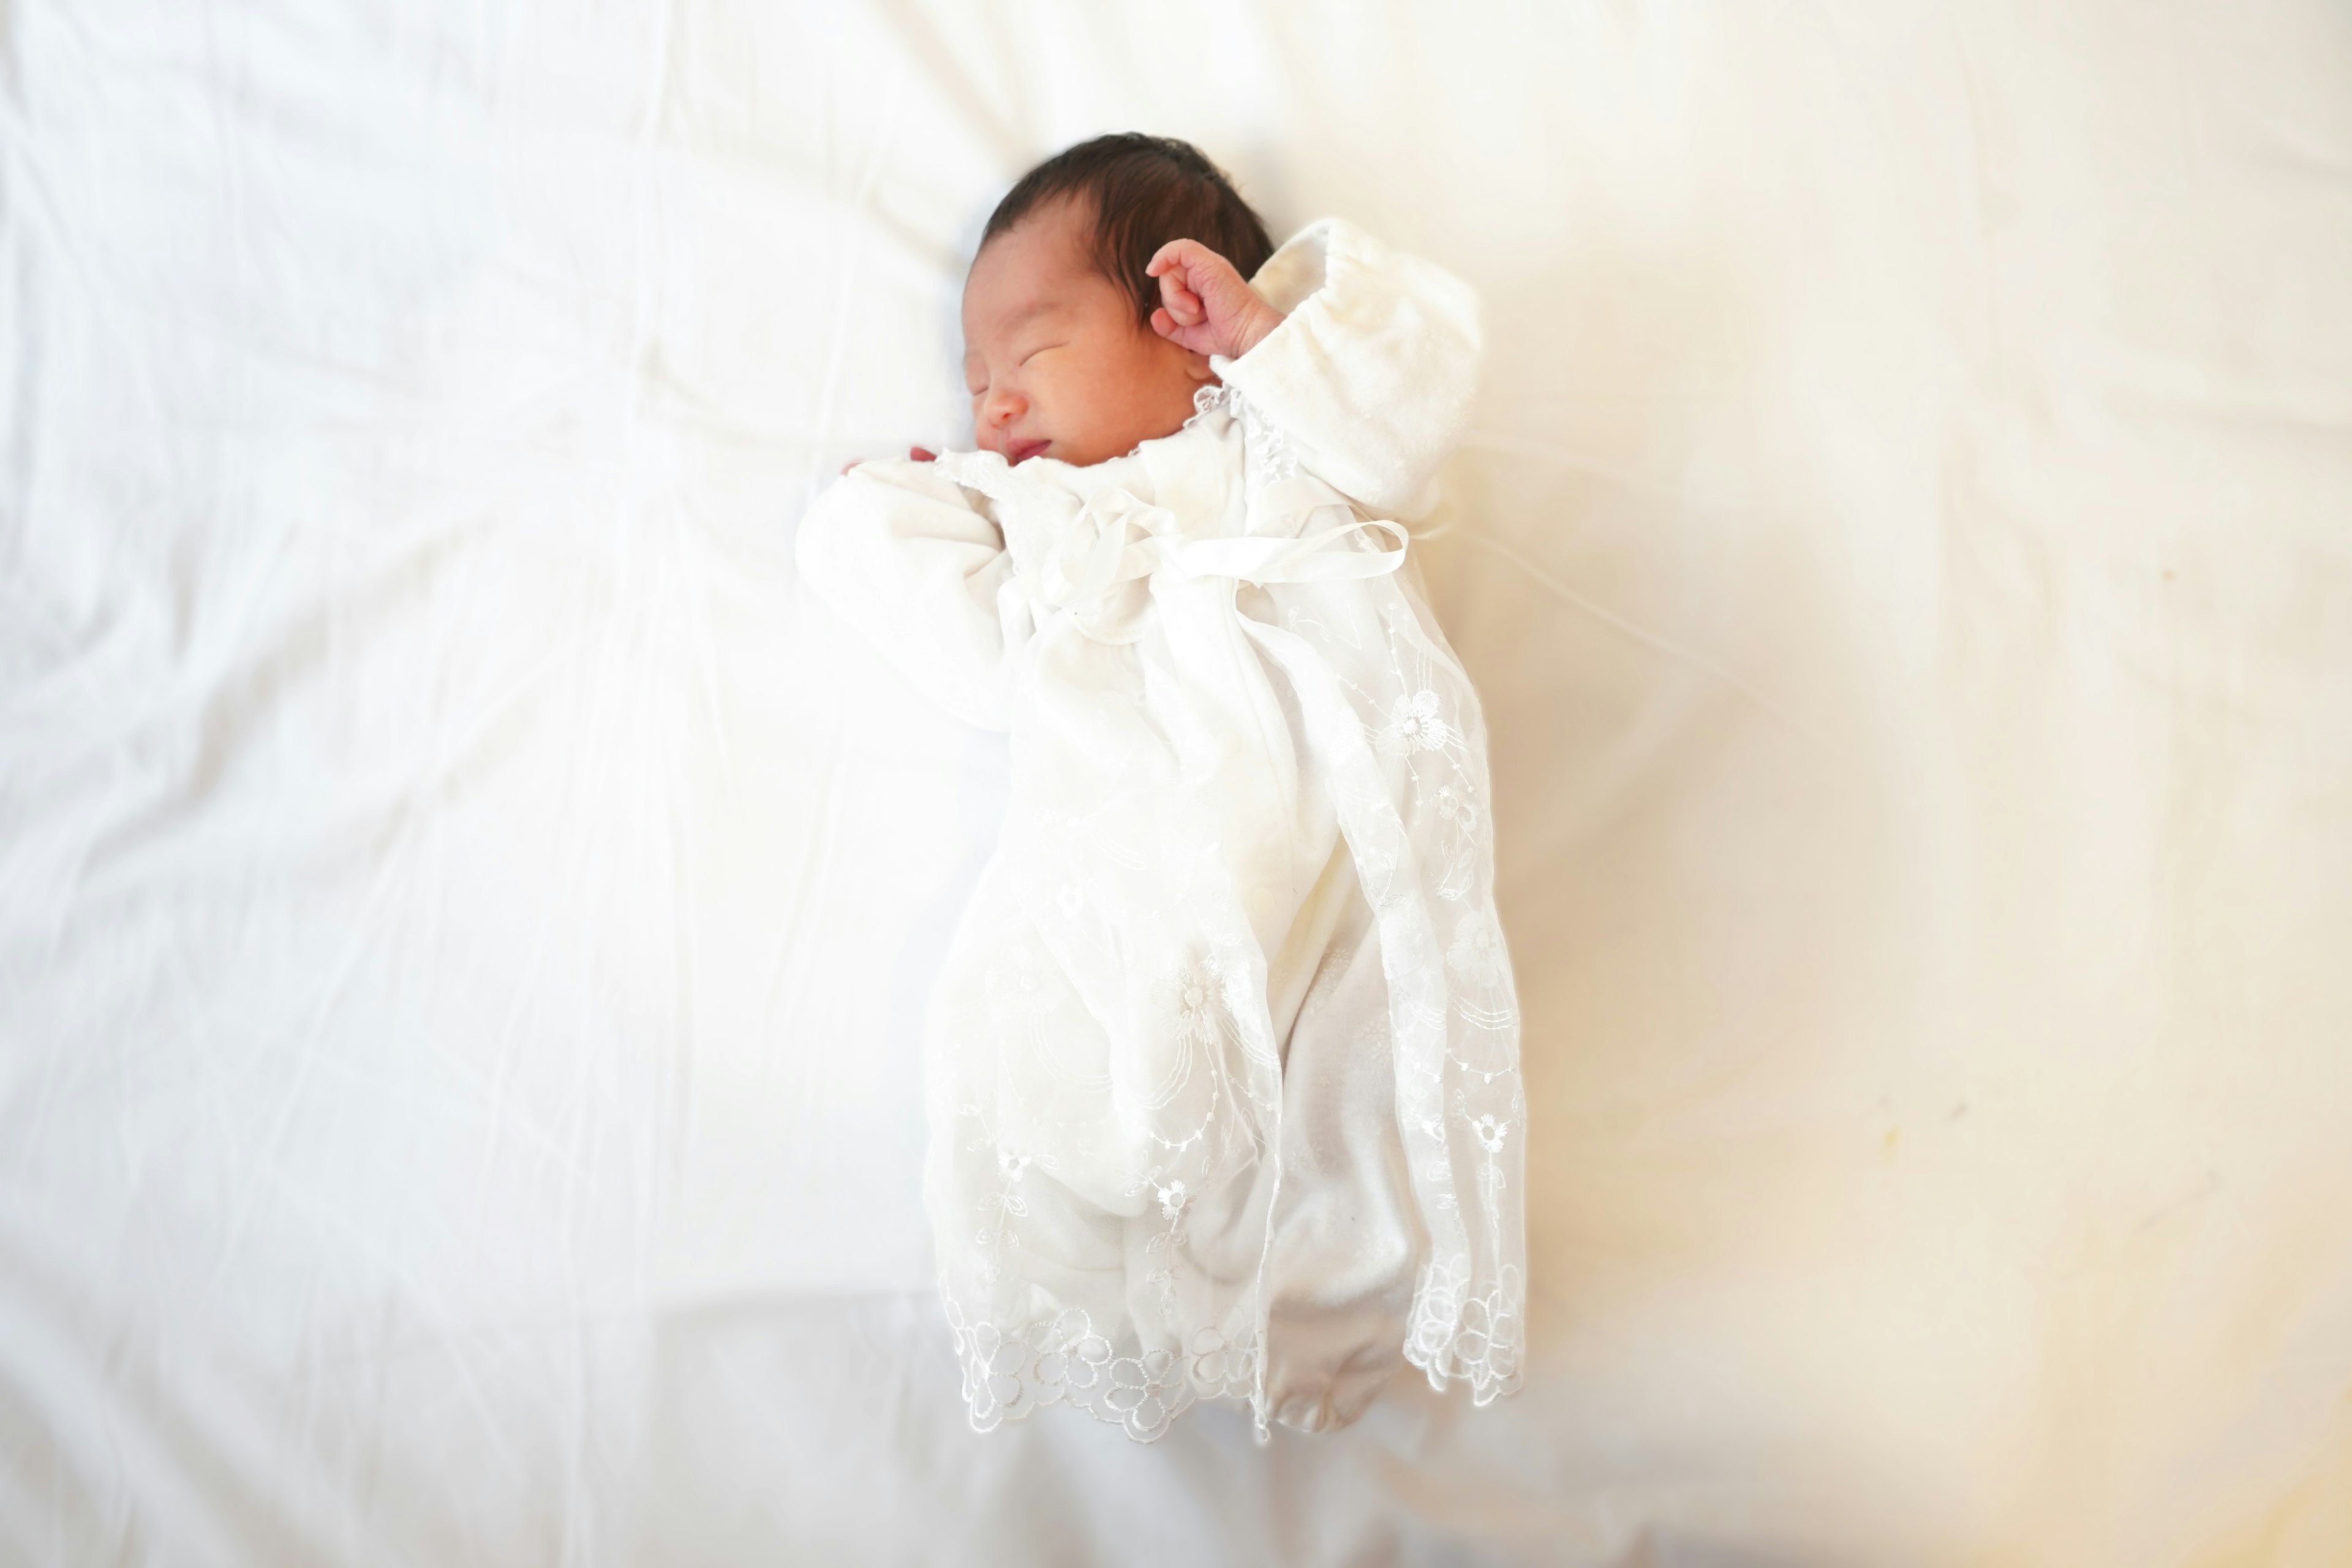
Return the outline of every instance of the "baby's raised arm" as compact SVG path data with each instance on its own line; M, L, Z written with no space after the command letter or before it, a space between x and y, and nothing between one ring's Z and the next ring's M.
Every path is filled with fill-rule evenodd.
M1154 330L1183 347L1206 354L1237 357L1246 353L1281 323L1285 316L1248 284L1227 258L1196 241L1180 238L1160 247L1147 267L1147 274L1160 280L1162 305L1151 313Z
M1433 477L1463 433L1483 342L1477 296L1466 284L1432 263L1392 251L1349 224L1328 218L1311 226L1281 247L1246 288L1275 321L1242 353L1212 361L1223 381L1292 440L1306 468L1377 515L1408 520L1428 510ZM1229 306L1229 321L1258 321L1244 302ZM1200 296L1208 320L1217 320L1209 294Z

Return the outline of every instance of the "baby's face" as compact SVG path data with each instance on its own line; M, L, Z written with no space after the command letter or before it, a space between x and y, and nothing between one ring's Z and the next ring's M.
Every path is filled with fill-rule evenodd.
M1065 200L1036 211L985 247L970 270L962 302L966 379L972 397L976 444L1017 463L1040 455L1081 467L1124 455L1144 440L1171 435L1192 416L1193 391L1213 378L1205 356L1182 348L1139 323L1128 297L1090 266L1081 247L1087 213Z

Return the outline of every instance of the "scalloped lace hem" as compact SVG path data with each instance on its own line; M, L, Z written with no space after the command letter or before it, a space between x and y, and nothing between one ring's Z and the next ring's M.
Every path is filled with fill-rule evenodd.
M1443 1392L1449 1382L1458 1380L1469 1384L1474 1406L1484 1406L1498 1396L1517 1392L1524 1383L1524 1284L1517 1268L1507 1265L1488 1289L1474 1294L1468 1292L1464 1270L1425 1269L1418 1288L1404 1352L1406 1361L1423 1370L1433 1390Z
M953 1298L943 1301L962 1372L962 1392L974 1430L985 1433L1049 1405L1070 1405L1123 1430L1137 1442L1155 1442L1181 1413L1202 1398L1249 1402L1256 1379L1255 1345L1245 1339L1231 1340L1213 1328L1195 1330L1181 1356L1164 1349L1119 1353L1082 1309L1067 1308L1055 1318L1010 1332L990 1321L968 1321Z
M1201 1327L1187 1338L1183 1352L1118 1347L1094 1329L1089 1314L1076 1307L1013 1331L990 1321L969 1321L952 1297L942 1298L961 1371L963 1396L973 1430L985 1433L1054 1404L1077 1408L1143 1444L1157 1441L1188 1408L1203 1401L1255 1409L1257 1403L1257 1347L1253 1338ZM1468 1384L1476 1407L1517 1390L1523 1382L1524 1331L1517 1270L1509 1269L1488 1290L1470 1296L1452 1275L1426 1271L1416 1294L1403 1353L1438 1392L1456 1379Z

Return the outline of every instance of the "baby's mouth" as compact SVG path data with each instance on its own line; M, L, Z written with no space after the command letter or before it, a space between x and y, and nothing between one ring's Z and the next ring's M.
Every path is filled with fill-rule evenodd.
M1009 465L1016 465L1043 453L1051 445L1049 440L1029 440L1013 443L1008 447L1005 454Z

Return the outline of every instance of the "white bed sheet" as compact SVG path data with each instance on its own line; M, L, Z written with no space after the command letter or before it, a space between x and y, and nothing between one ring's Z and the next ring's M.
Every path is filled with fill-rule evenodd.
M2323 1564L2352 1553L2352 22L2326 0L2245 7L1608 5L1112 7L1078 1L301 5L18 0L0 36L0 1561L151 1563L889 1562ZM1535 1271L1531 1386L1485 1412L1403 1385L1348 1434L1250 1447L1244 1418L1202 1411L1151 1449L1058 1412L983 1439L966 1432L928 1287L914 1025L1002 797L1004 758L830 635L790 574L793 519L846 457L961 436L951 321L961 258L996 192L1034 158L1102 128L1186 134L1232 166L1279 230L1335 211L1476 281L1491 310L1487 388L1426 569L1491 714L1506 920L1525 988Z

